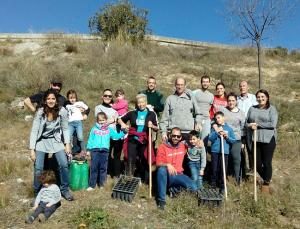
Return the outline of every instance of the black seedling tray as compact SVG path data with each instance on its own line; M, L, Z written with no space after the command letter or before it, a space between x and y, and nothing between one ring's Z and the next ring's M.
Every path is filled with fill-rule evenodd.
M121 175L119 179L112 189L112 198L117 199L121 199L122 201L126 201L131 203L138 189L141 179L139 178L128 176Z
M198 191L198 206L203 205L207 205L216 207L220 205L223 199L223 195L219 193L219 190L217 189L203 189Z

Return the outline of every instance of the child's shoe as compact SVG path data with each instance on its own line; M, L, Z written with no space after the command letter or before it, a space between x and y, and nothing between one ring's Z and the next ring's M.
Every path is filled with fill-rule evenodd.
M46 220L45 215L42 213L41 212L38 216L38 218L39 222L44 223Z
M91 187L89 187L85 190L88 191L93 191L95 189Z
M27 216L25 219L25 223L30 224L32 224L34 222L35 218L32 216Z

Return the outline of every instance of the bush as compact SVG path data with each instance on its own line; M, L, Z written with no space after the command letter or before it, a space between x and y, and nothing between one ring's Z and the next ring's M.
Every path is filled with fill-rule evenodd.
M274 57L278 56L279 57L286 57L288 54L288 49L286 48L284 48L280 46L277 47L273 49L270 49L266 51L267 56Z
M113 4L107 4L102 8L93 16L89 20L89 27L92 34L100 34L104 40L111 40L116 39L135 42L143 40L146 32L146 27L148 22L146 18L147 14L147 10L143 9L139 9L134 6L127 1L123 0Z
M87 228L85 227L92 228L108 228L109 225L108 220L109 214L106 212L101 208L86 208L81 210L80 210L74 219L74 222L78 228Z

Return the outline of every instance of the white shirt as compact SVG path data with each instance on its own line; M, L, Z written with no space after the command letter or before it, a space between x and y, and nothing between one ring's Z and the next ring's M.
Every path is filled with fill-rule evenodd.
M247 114L250 108L251 107L258 104L256 98L256 96L252 94L248 93L247 94L247 95L242 97L241 95L237 97L239 98L237 99L238 107L238 108L242 110L245 114L246 118L247 116Z
M81 121L83 120L83 116L80 110L80 108L84 108L82 109L87 110L88 108L88 106L84 103L82 101L78 101L73 104L70 104L66 105L66 108L68 112L68 120L69 122L76 121Z

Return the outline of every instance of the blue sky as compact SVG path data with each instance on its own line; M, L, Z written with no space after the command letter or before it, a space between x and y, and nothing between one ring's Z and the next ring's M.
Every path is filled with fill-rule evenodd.
M222 15L224 11L224 0L132 0L132 3L138 7L149 9L149 27L154 35L159 35L177 38L209 42L232 44L244 44L245 42L232 37L228 27ZM98 0L1 0L0 17L0 33L15 33L34 32L63 31L67 33L88 33L88 19L96 12L98 8L110 1ZM300 49L300 8L298 7L295 11L294 15L284 21L272 35L272 39L264 42L264 46L271 47L282 46L291 49Z

